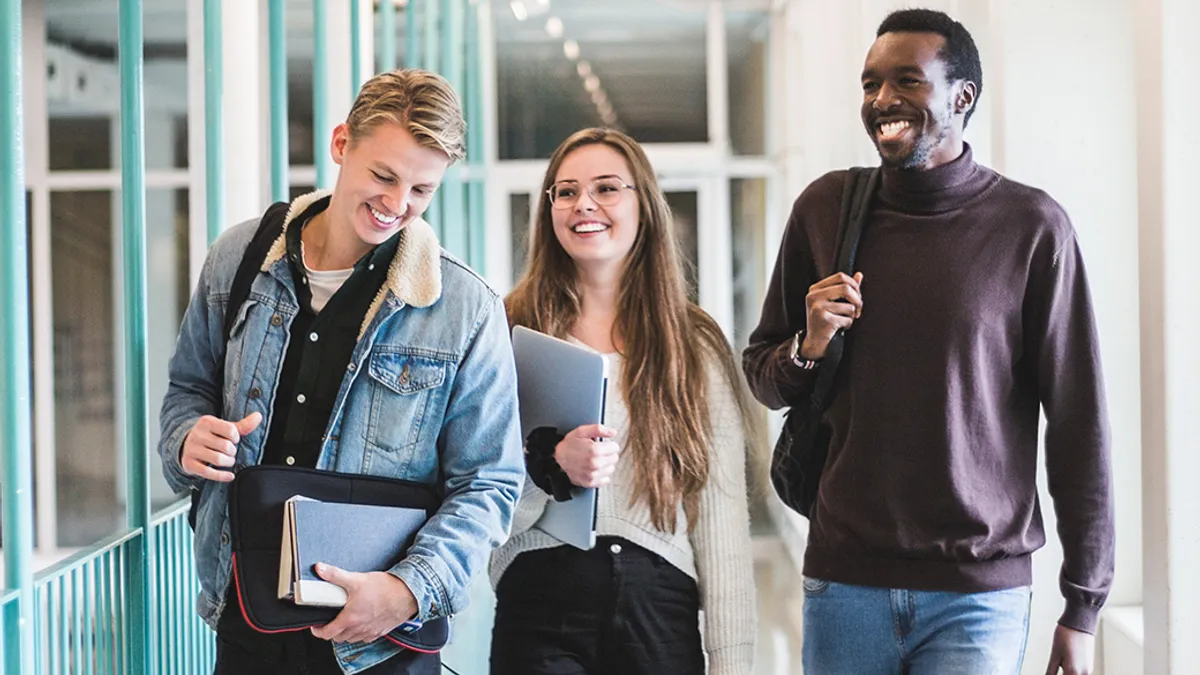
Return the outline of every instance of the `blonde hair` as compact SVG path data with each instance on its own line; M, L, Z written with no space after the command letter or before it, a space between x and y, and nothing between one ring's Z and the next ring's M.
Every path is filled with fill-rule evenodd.
M698 521L700 493L709 480L709 445L713 437L707 370L711 363L733 390L748 441L753 438L748 396L730 347L717 323L689 299L671 213L651 166L640 145L628 135L612 129L593 128L579 131L563 142L551 157L542 185L543 194L553 184L564 158L579 148L599 144L613 149L628 162L639 203L639 227L621 275L615 333L623 339L621 387L630 415L626 452L631 455L634 468L634 501L643 501L649 508L653 525L661 531L675 532L676 511L682 503L690 531ZM527 270L505 301L511 325L521 325L565 339L581 313L581 296L575 264L555 237L549 200L543 197L539 203Z
M381 122L391 122L401 125L424 147L442 150L453 162L464 158L466 126L459 97L446 79L429 71L418 69L400 69L378 74L366 82L360 90L346 120L351 140L356 141L369 134Z

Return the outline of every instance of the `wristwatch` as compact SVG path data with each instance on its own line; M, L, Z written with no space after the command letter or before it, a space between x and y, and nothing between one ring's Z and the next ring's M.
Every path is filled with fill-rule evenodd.
M820 364L819 360L811 360L804 358L801 354L801 348L806 331L803 329L796 333L792 340L789 356L794 365L804 370L811 370L815 368Z

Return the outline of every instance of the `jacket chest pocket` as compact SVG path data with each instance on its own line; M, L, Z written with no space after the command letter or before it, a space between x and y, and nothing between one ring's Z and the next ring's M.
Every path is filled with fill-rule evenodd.
M432 403L444 382L449 365L447 361L402 351L377 351L371 355L368 372L371 386L371 407L366 440L369 451L364 463L364 470L379 475L383 473L403 475L408 469L412 456L423 439L436 439L440 426L440 420L432 419ZM422 444L432 446L431 441Z

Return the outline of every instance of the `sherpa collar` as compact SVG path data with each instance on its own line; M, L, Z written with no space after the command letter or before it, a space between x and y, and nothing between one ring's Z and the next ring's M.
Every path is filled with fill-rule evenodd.
M382 305L389 291L399 300L408 305L422 308L431 306L440 299L442 288L440 266L440 244L431 226L420 217L404 227L385 282L367 312L360 333L360 339ZM286 255L286 236L288 227L295 218L315 202L331 194L330 190L318 190L297 197L291 204L286 215L282 232L273 244L264 261L262 271L266 271Z

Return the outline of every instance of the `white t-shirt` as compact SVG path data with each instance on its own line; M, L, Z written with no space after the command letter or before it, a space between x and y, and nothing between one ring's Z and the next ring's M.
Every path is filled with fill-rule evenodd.
M303 244L301 250L303 264L308 277L311 294L311 305L314 313L320 313L328 301L353 273L353 268L341 270L323 271L317 271L309 268L303 254Z

